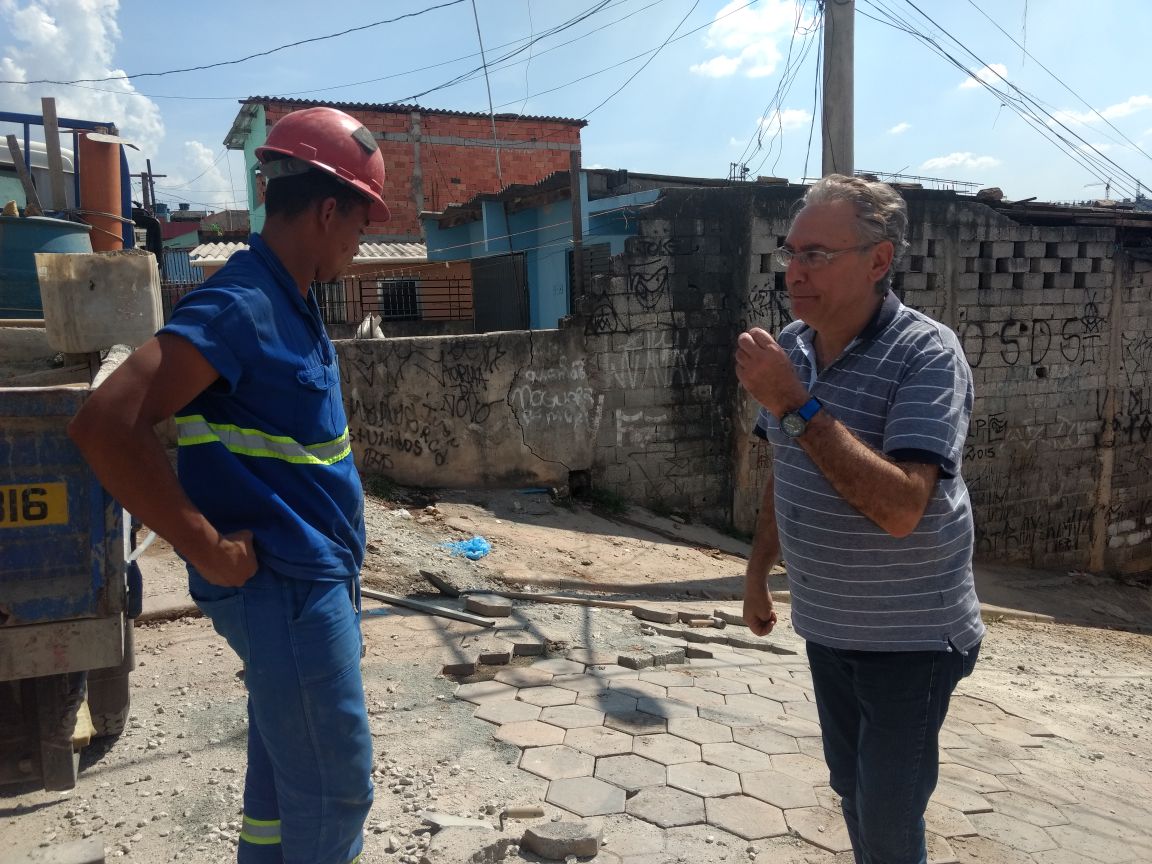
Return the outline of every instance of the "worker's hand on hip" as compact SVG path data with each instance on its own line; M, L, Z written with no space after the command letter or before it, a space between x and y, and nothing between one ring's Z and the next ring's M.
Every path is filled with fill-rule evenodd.
M238 587L242 585L255 574L258 568L258 563L253 543L253 533L248 530L242 530L221 537L211 567L196 567L203 578L211 584L227 587Z

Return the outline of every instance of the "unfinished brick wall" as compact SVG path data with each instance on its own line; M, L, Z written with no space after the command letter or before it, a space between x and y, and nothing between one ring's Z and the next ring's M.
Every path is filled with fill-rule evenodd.
M569 169L571 152L579 149L583 121L503 115L495 117L496 138L499 142L499 172L491 119L487 116L393 105L351 105L329 103L359 119L375 135L386 164L386 180L383 195L391 210L391 220L373 227L371 233L393 239L419 239L422 235L418 214L423 211L439 211L450 204L464 204L480 193L493 193L511 184L533 184L556 171ZM264 102L269 129L288 112L323 103L278 100Z

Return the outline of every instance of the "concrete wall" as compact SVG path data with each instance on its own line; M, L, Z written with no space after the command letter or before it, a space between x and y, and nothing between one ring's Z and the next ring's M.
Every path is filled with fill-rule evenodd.
M355 459L363 472L383 474L400 483L428 486L564 485L572 472L589 470L599 408L596 384L590 380L578 330L527 331L450 337L338 341L343 389Z

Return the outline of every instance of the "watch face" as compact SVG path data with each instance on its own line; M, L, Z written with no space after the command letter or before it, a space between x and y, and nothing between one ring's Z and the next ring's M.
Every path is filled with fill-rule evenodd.
M781 420L781 427L785 434L791 437L797 437L803 433L807 425L803 418L798 414L794 412L788 412Z

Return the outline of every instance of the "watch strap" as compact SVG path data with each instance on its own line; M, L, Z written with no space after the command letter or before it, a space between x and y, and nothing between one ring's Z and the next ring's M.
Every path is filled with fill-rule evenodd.
M810 421L812 417L822 409L823 405L816 397L812 397L795 412L806 422Z

